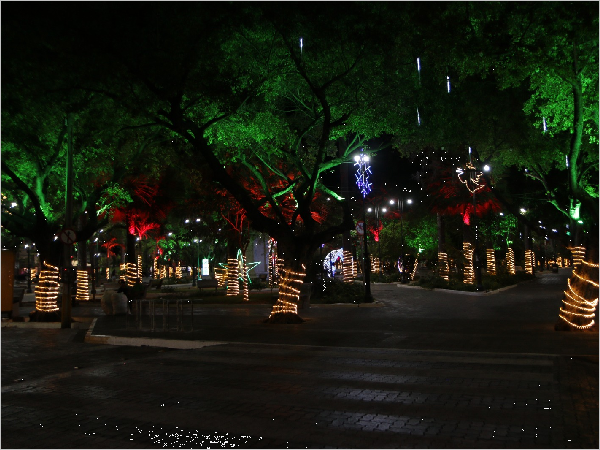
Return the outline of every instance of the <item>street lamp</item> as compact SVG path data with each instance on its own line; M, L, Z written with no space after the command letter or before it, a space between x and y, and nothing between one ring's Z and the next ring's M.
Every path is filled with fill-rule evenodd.
M368 251L367 238L365 198L371 190L371 184L369 181L369 176L372 172L369 163L369 156L364 154L361 149L361 154L355 156L355 166L357 166L356 181L358 187L363 197L363 201L364 245L364 274L365 296L365 302L372 302L370 286L370 260Z
M406 271L405 260L404 247L403 224L403 212L404 204L405 200L404 195L401 195L397 201L398 208L400 210L401 228L401 256L402 268L401 283L406 283ZM412 204L412 199L408 198L410 199L406 199L406 204ZM390 200L390 204L392 205L397 202L394 200Z

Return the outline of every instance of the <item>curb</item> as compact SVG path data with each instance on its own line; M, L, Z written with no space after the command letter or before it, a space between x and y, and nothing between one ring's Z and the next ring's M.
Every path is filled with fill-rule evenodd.
M111 345L142 346L181 349L196 349L211 346L228 344L228 342L220 341L204 341L182 340L152 338L140 337L125 337L106 335L92 335L97 319L94 318L86 334L84 341L86 343Z

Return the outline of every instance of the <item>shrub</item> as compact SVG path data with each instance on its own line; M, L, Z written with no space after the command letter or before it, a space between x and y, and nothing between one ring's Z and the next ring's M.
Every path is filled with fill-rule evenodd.
M315 303L323 303L327 304L338 303L361 303L365 301L365 293L362 284L356 283L344 283L343 281L334 279L325 279L325 290L322 289L323 284L317 283L314 288L316 291L313 297Z

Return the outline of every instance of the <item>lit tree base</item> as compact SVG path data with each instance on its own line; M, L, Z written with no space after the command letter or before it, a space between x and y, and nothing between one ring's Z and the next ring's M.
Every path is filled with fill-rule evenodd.
M599 333L599 328L598 323L595 322L591 327L580 329L575 328L568 324L564 320L560 319L555 323L554 328L555 331L569 331L581 333L586 332Z
M268 318L264 320L264 323L285 324L297 324L305 322L298 314L294 313L284 312L286 313L277 313L273 314Z
M37 310L34 310L29 314L30 322L61 322L61 315L60 311L45 312Z

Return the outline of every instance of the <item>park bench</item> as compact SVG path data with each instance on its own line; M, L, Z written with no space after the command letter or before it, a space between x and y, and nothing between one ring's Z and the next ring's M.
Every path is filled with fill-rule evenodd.
M218 280L214 279L200 279L198 280L197 281L197 285L199 289L214 287L216 292L219 285Z

